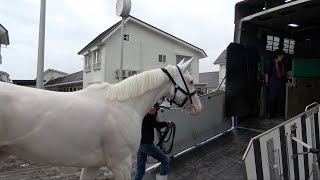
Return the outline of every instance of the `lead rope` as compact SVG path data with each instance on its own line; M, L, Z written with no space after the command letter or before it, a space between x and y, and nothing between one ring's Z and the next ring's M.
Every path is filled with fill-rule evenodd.
M157 131L160 135L160 139L157 145L165 154L170 154L172 150L175 136L176 127L175 123L171 122L171 126L166 128L164 131L160 131L162 130L157 128ZM164 145L170 141L171 138L171 143L168 150L166 150L166 147L168 146ZM167 138L168 133L169 135Z

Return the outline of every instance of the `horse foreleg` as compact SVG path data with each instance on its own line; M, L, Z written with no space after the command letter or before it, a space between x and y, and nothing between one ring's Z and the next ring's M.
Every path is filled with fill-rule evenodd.
M121 161L115 162L111 164L109 164L110 166L108 167L111 171L113 174L115 180L130 180L131 178L131 177L132 159L130 155L129 157L128 157Z
M10 154L0 151L0 170L2 168L5 162L10 155Z
M87 168L82 168L81 174L80 176L80 180L93 180L95 179L100 168L101 167L89 167Z

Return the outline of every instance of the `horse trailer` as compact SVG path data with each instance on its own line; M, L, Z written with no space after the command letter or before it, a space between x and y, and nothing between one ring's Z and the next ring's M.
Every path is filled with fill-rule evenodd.
M175 153L192 146L196 147L203 146L202 150L195 150L194 156L211 157L220 156L224 161L233 160L228 163L224 163L216 170L216 163L219 159L212 160L211 164L201 157L196 162L201 164L189 171L189 178L199 178L199 174L191 176L192 172L198 172L202 162L206 161L206 174L213 178L224 179L232 178L241 179L319 179L320 175L318 163L320 141L319 126L319 106L316 102L320 102L320 36L320 0L245 0L235 4L235 18L234 41L226 48L226 66L225 91L217 91L200 97L204 104L203 108L204 114L197 118L198 123L203 123L207 126L201 126L193 121L187 127L178 121L187 119L177 113L165 111L160 115L160 119L167 120L170 116L179 123L173 149ZM279 49L285 53L284 63L287 70L288 78L285 89L285 118L266 119L266 88L264 84L264 70L268 60L272 59L273 52ZM173 167L173 171L177 170L179 176L183 176L180 163L179 168ZM198 141L212 140L211 145L206 146ZM195 160L190 157L186 157L178 162ZM185 165L185 169L190 169L191 165ZM238 152L242 154L241 158L238 157ZM218 156L212 152L219 152ZM236 166L230 166L233 162ZM243 148L244 143L247 147ZM222 136L231 136L226 138Z

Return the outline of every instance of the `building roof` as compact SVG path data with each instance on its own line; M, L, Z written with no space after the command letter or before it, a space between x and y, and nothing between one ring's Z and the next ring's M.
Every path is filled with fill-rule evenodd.
M8 31L5 27L0 24L0 44L9 45L9 38Z
M224 50L216 60L214 63L215 65L218 64L226 64L226 50Z
M204 73L199 73L199 82L202 83L208 83L207 86L207 87L211 88L215 88L219 86L219 72L206 72Z
M155 27L151 25L132 16L130 16L126 18L125 21L126 22L130 20L138 23L148 28L166 36L179 42L199 52L203 55L203 58L207 57L205 51L185 41L170 34ZM121 27L121 21L118 22L109 28L105 31L100 34L87 45L77 53L80 55L85 51L92 47L103 40L104 39L111 36L114 33Z
M17 85L28 86L36 86L36 80L12 80L12 83Z
M45 87L48 86L58 85L72 83L79 82L83 81L83 71L81 71L71 74L61 77L54 79L53 79L49 81L44 85Z
M68 73L57 70L49 68L50 69L48 69L43 73L45 74L50 71L56 72L59 73L66 75L68 75Z

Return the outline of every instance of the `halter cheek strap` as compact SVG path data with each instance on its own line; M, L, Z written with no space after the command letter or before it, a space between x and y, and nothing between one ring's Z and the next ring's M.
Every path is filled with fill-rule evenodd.
M174 85L175 89L174 95L173 99L169 101L172 106L172 102L173 103L177 104L180 108L181 107L187 102L188 98L190 99L190 103L193 104L192 99L191 97L196 94L196 91L195 91L191 93L190 92L188 88L184 78L180 69L178 66L176 66L178 69L180 76L181 76L187 91L187 92L178 85L174 80L170 74L165 68L161 68L161 69L169 78ZM186 96L182 104L180 104L176 102L175 101L176 94L178 90L182 92Z

